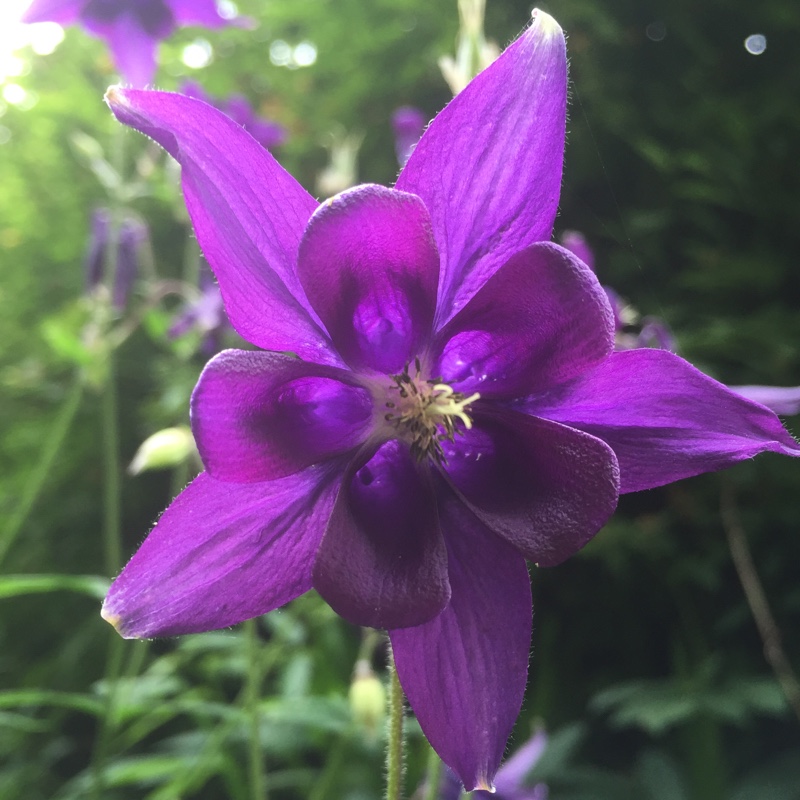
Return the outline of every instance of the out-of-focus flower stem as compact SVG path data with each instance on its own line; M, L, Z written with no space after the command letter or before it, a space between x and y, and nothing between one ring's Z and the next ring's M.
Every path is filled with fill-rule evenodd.
M800 683L783 649L781 633L771 610L748 545L746 533L742 524L734 492L729 483L724 482L721 489L720 508L723 527L734 564L747 601L763 644L765 658L772 669L791 708L800 721Z
M386 800L401 800L402 793L404 762L404 696L393 658L389 667L390 676L388 738L386 760Z
M260 734L260 719L259 700L261 691L262 677L261 651L257 619L250 619L245 624L245 633L247 641L247 678L244 701L250 717L248 765L251 796L254 800L268 800L268 793Z
M84 382L78 371L73 380L73 384L62 404L48 434L44 439L44 443L38 461L26 486L16 510L12 513L3 529L0 539L0 565L20 532L43 488L79 409L84 389Z
M441 782L442 762L438 755L431 746L429 753L427 768L427 784L425 794L423 800L438 800Z

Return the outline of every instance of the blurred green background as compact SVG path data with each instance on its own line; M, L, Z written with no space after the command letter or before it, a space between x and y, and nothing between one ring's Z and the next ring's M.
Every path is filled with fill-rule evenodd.
M112 177L102 186L102 157L142 187L129 205L151 227L153 278L177 280L190 276L195 258L172 171L144 138L116 125L101 98L114 73L103 44L72 28L50 56L19 50L24 66L0 85L0 625L0 798L256 798L254 764L263 759L269 799L378 798L383 777L381 727L353 715L347 697L362 636L311 595L244 628L159 642L122 642L97 614L103 587L189 476L191 465L129 477L122 472L143 440L161 428L188 422L188 396L204 362L194 339L170 341L163 335L180 303L169 298L151 308L141 287L111 328L127 325L132 333L113 351L90 335L96 312L84 296L84 263L92 209L120 198ZM556 232L580 229L594 248L599 276L644 313L661 316L673 327L683 355L725 383L800 384L800 172L795 151L800 137L799 5L790 2L589 0L543 2L568 33L572 86L564 187ZM800 797L800 725L771 670L733 564L719 505L723 499L745 534L791 664L800 665L799 464L769 454L730 470L624 498L613 521L581 554L554 570L533 570L535 626L529 686L513 747L542 723L552 742L534 777L548 781L552 800L789 800ZM397 172L390 121L394 108L413 103L431 118L451 97L436 60L453 51L458 24L455 1L407 0L240 0L239 9L259 21L255 30L181 30L160 48L159 88L176 89L184 78L198 79L213 96L240 92L289 132L276 157L312 192L336 131L363 134L357 180L391 184ZM503 47L527 24L531 6L518 0L487 0L486 34ZM423 778L427 749L413 727L406 785L413 789ZM300 42L314 45L313 64L284 63ZM766 36L767 50L755 56L743 44L752 33ZM372 663L381 677L386 655L378 645ZM115 532L116 497L121 499L120 553ZM797 416L786 424L800 434Z

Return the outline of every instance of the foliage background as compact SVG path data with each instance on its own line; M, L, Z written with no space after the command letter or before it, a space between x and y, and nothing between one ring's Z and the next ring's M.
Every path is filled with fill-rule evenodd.
M17 80L37 102L29 105L0 104L7 141L0 146L0 557L0 796L7 798L254 798L253 742L265 765L270 799L379 797L382 775L380 734L353 719L346 699L361 636L311 595L247 628L164 642L121 644L97 614L98 582L62 576L111 576L114 570L102 500L110 476L103 436L104 392L75 388L76 373L107 368L103 354L82 348L84 260L91 208L108 201L74 134L88 134L130 172L148 149L142 137L116 127L100 98L114 75L101 44L72 29L53 56L29 56L30 70ZM725 382L788 385L800 383L800 174L793 165L800 128L800 73L794 67L800 8L783 0L672 2L554 0L544 5L568 31L573 87L564 190L557 230L579 228L594 246L600 276L645 313L661 315L677 330L683 355ZM731 559L719 511L722 489L733 495L790 660L800 665L800 597L797 488L800 465L770 454L727 471L624 498L615 519L582 554L554 570L533 571L536 617L529 687L515 742L543 723L553 736L536 778L549 780L552 800L584 798L783 800L800 797L800 729L769 669ZM216 95L241 91L291 132L277 158L310 189L328 157L322 143L335 127L364 132L358 179L391 184L396 172L389 119L394 107L412 102L432 117L450 98L435 59L452 50L458 22L454 3L423 0L305 0L293 3L242 1L239 9L260 21L257 30L181 31L161 48L160 88L174 89L190 71L180 60L183 46L201 36L214 44L215 60L193 75ZM116 458L126 465L144 437L163 427L186 422L189 393L204 360L190 347L165 341L162 330L177 305L166 303L113 356L120 424ZM159 159L135 210L150 224L156 268L161 277L180 278L190 249L172 175ZM123 478L121 549L126 558L187 476L179 470ZM502 47L523 28L531 8L519 0L488 0L486 30ZM269 63L268 48L274 40L313 41L319 53L314 66L292 70ZM415 734L408 766L408 785L421 781L426 759L423 741ZM742 45L752 32L767 35L767 51L754 57ZM256 719L249 693L257 684L261 698ZM78 411L59 440L71 403Z

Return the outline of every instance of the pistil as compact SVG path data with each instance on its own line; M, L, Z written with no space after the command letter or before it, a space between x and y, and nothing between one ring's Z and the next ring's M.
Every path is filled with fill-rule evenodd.
M389 388L385 405L387 409L383 419L394 427L401 438L409 442L412 454L421 462L427 456L439 463L444 463L445 459L442 446L443 441L455 441L455 436L472 427L472 421L468 413L470 404L479 399L479 392L468 396L454 390L440 378L430 380L422 378L419 358L414 360L415 374L411 376L409 363L400 374L391 376L393 383Z

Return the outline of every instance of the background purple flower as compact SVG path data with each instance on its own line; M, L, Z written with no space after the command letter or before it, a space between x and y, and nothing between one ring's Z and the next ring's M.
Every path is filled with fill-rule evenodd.
M620 492L642 490L732 464L767 450L798 456L800 449L771 412L738 396L671 353L653 349L614 353L614 321L608 299L592 271L568 250L549 242L559 200L566 117L566 54L563 34L551 16L536 11L531 27L432 121L392 189L367 184L318 203L233 121L199 101L180 95L112 89L107 96L116 117L160 142L181 164L184 195L199 243L217 277L230 321L242 336L265 351L224 351L207 365L192 397L192 427L206 470L175 500L109 591L103 614L127 637L170 635L225 626L276 608L314 586L339 614L356 624L388 628L399 678L428 740L468 788L489 788L523 699L530 648L531 598L526 559L543 566L556 565L586 544L612 514Z
M395 147L397 159L400 166L404 166L421 136L428 119L419 108L411 106L403 106L396 109L392 116L392 126L395 138Z
M181 337L193 329L202 333L201 351L204 355L211 356L220 350L223 333L230 327L219 288L206 262L202 259L199 276L200 297L195 301L187 304L176 316L167 334L171 338Z
M156 47L158 42L169 37L177 27L196 25L211 28L221 27L232 22L221 15L214 0L34 0L21 19L27 23L50 21L64 25L79 24L90 33L106 41L111 51L114 62L125 81L136 87L142 87L152 82L156 68Z

